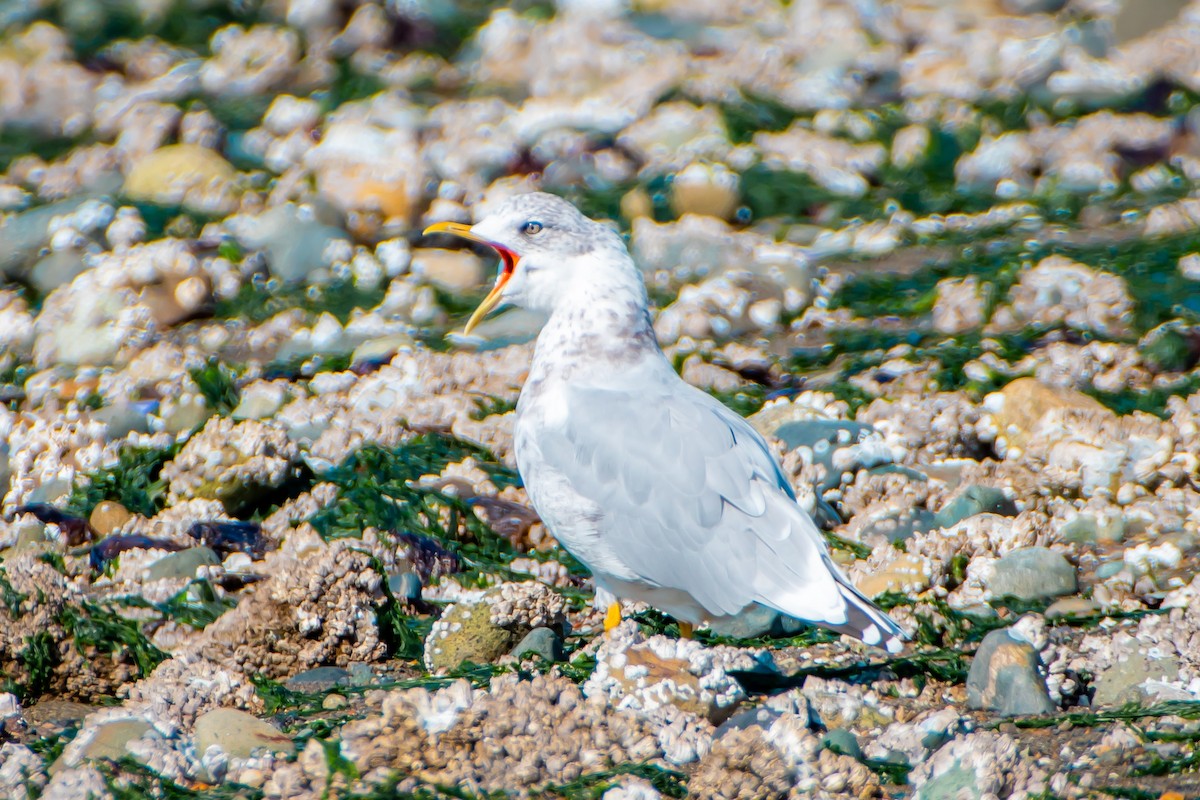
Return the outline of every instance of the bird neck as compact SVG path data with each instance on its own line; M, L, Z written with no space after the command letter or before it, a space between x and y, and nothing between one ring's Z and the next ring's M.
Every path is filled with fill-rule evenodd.
M658 344L647 307L645 290L639 276L636 286L587 284L576 287L560 296L554 310L538 338L530 378L535 379L549 377L598 377L621 372L651 359L666 361Z

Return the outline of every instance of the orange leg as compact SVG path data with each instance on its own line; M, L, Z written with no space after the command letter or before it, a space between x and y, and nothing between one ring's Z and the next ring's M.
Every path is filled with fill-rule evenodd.
M622 619L621 607L619 602L614 602L609 605L604 620L604 629L607 634L619 625Z
M679 621L678 625L680 633L680 638L685 639L692 639L694 632L694 625L687 622Z

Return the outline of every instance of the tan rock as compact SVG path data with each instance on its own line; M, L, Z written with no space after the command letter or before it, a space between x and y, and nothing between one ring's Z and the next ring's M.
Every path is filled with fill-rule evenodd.
M237 197L236 170L216 151L194 144L176 144L162 147L137 161L127 175L123 191L130 198L165 205L181 205L202 213L228 213L234 209Z
M106 536L125 525L134 516L122 504L107 500L101 502L94 507L89 518L89 523L99 536Z
M469 250L449 250L428 248L413 250L411 270L414 275L428 282L453 292L462 292L477 289L484 283L484 261Z
M865 576L858 581L858 589L870 599L889 592L896 592L908 594L919 593L930 587L930 577L928 568L924 561L918 556L906 553L902 553L883 569Z

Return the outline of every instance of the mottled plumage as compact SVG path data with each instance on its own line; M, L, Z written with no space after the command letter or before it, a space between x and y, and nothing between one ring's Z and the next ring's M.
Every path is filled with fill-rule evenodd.
M514 435L517 464L533 505L558 540L593 571L597 586L619 597L644 600L686 623L700 623L733 615L757 603L891 650L898 649L903 635L897 625L859 593L831 561L822 536L796 498L767 444L747 422L715 399L680 379L658 346L651 325L643 279L616 231L586 218L565 201L544 193L513 197L463 235L490 243L516 265L502 273L489 303L500 300L547 312L550 318L538 338L533 363L518 404Z

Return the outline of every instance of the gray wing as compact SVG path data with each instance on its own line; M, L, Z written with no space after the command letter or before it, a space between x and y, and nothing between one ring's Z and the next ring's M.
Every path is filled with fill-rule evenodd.
M796 504L791 488L765 442L747 422L712 397L680 381L639 395L617 390L573 386L566 390L566 412L559 423L536 435L541 462L564 477L574 491L599 507L598 532L631 571L650 584L684 590L716 617L736 613L756 601L803 619L840 625L847 622L846 604L820 534L806 513Z

